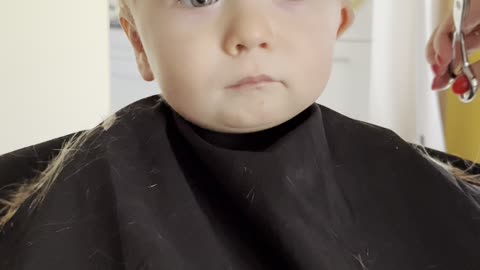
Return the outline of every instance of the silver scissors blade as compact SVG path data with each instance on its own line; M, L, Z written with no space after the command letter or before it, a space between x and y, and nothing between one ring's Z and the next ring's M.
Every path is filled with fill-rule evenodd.
M470 88L466 93L459 95L460 100L465 103L469 103L475 98L478 88L478 81L472 71L471 66L468 60L468 55L467 50L465 44L465 39L463 29L464 22L468 14L468 11L470 7L470 0L454 0L453 5L453 16L454 30L452 40L452 61L449 66L449 70L450 74L454 74L454 69L453 64L456 63L456 58L460 57L461 63L461 69L463 74L468 80ZM453 75L450 81L449 86L454 82L457 76ZM460 52L459 56L457 56L457 43L459 46Z
M462 27L468 11L469 5L469 0L456 0L454 1L453 14L453 20L455 29L454 34L455 35L460 35L462 32Z

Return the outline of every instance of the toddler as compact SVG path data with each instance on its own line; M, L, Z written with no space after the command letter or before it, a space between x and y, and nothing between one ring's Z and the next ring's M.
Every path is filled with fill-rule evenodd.
M354 20L351 4L345 0L121 0L120 5L120 23L132 45L139 71L144 80L157 82L162 93L128 105L94 128L54 139L0 156L0 221L0 269L75 269L256 270L261 269L336 270L480 269L480 191L475 184L479 167L447 154L409 144L390 130L346 117L316 102L329 79L335 42Z

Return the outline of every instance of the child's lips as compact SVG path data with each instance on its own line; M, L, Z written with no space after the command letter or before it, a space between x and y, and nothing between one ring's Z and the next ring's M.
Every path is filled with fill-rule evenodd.
M245 87L257 86L261 84L276 82L276 80L272 79L270 76L262 74L263 75L253 76L249 76L242 79L238 81L234 84L226 87L229 89L239 89Z

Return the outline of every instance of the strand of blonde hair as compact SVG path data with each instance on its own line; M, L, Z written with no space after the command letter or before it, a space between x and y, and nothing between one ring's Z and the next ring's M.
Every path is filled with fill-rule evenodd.
M13 217L24 203L30 199L32 200L28 209L32 211L42 203L60 173L71 161L76 152L80 150L87 140L88 140L95 134L109 129L117 120L116 115L112 115L104 121L98 126L92 129L75 133L63 144L61 149L57 155L48 165L44 170L39 172L32 180L27 183L20 184L13 188L15 190L5 199L0 199L0 231L2 231L5 226Z

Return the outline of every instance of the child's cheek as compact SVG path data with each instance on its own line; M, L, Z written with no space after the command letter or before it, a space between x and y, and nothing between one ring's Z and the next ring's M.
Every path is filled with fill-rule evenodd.
M277 7L283 11L281 12L285 15L284 19L288 20L292 24L296 24L304 29L306 27L309 31L322 29L323 32L328 29L336 33L336 28L339 23L341 13L340 10L340 6L336 0L277 0Z
M302 12L308 9L308 0L277 0L277 3L278 7L286 11L286 12L290 12L294 13L298 12Z

